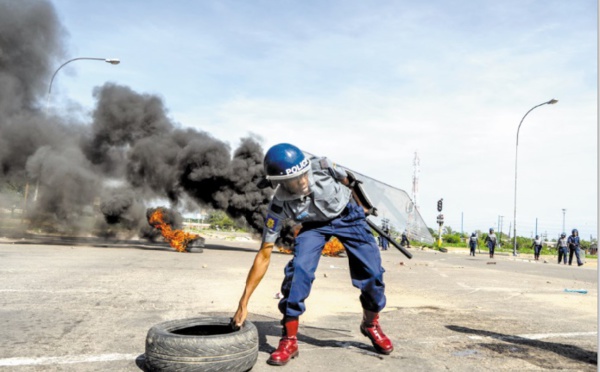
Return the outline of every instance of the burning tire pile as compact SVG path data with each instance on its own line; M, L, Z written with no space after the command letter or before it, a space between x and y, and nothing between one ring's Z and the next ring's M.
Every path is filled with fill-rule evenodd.
M170 246L179 252L187 251L188 252L201 252L203 250L199 248L204 246L205 239L200 236L200 235L188 233L182 230L173 228L165 219L165 208L160 207L155 209L149 209L148 214L148 223L160 232L166 242L170 244Z

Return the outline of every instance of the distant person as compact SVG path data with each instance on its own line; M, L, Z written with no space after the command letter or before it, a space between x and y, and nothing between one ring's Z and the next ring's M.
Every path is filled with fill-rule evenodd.
M469 239L470 256L475 256L475 251L478 245L478 241L477 236L475 232L474 231Z
M384 250L388 250L389 243L387 239L383 236L380 236L381 240L381 249ZM385 226L383 226L382 231L387 235L389 235L389 229Z
M540 235L536 235L532 245L532 247L534 250L534 258L535 260L539 260L540 252L541 254L542 244L543 246L542 239L538 236Z
M558 264L560 264L562 259L564 262L565 266L567 263L567 257L568 247L567 238L565 233L562 233L560 237L557 242L558 260Z
M407 232L405 231L404 230L401 236L401 243L400 241L401 246L404 246L406 244L407 247L410 248L410 242L407 236Z
M569 249L569 265L573 264L572 263L573 258L573 254L575 254L577 261L578 266L582 266L583 264L580 257L580 240L577 229L573 229L572 231L572 235L570 236L569 237L567 241Z
M489 250L489 252L490 258L494 258L494 252L497 242L497 238L494 232L494 228L489 228L489 233L485 240L485 242Z

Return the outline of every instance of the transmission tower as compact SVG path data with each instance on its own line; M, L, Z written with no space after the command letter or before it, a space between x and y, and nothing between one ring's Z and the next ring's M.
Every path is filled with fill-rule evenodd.
M418 156L417 152L414 153L413 168L413 175L412 196L413 202L415 210L418 210L418 182L420 170L420 160Z

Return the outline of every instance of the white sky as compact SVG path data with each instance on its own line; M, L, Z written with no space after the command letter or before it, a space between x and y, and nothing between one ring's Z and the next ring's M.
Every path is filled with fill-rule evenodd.
M252 134L259 136L265 149L279 142L290 142L307 151L318 154L412 194L413 158L416 150L420 159L418 204L425 222L436 230L436 200L443 198L447 226L468 232L496 227L502 215L504 233L513 221L515 169L515 145L518 124L528 110L555 97L559 104L539 106L526 117L519 133L518 164L517 233L522 236L532 236L538 218L538 232L553 238L562 231L563 207L566 211L565 229L578 228L583 239L598 235L598 8L596 0L342 1L177 1L155 0L102 1L52 0L68 33L68 58L83 57L121 58L121 64L116 66L94 61L77 61L62 69L53 84L51 106L60 111L81 108L88 110L94 107L93 88L108 81L162 97L172 119L182 126L200 129L236 147L240 138Z

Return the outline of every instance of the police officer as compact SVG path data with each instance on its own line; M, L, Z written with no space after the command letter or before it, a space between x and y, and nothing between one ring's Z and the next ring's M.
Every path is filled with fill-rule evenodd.
M534 240L532 246L534 249L534 258L535 260L539 260L539 258L543 243L539 235L536 235Z
M387 355L393 351L392 342L383 332L379 324L379 313L386 305L385 289L380 252L370 229L366 223L364 209L354 202L346 172L325 158L308 158L295 146L283 142L270 148L264 157L264 166L267 179L275 189L274 195L269 205L261 245L247 278L245 287L232 323L239 328L247 317L249 300L268 268L273 247L282 227L284 220L289 219L302 224L295 242L294 256L284 269L285 276L281 288L282 297L279 303L279 309L283 316L283 332L278 346L266 363L273 365L284 365L298 354L297 335L300 317L305 311L305 300L309 295L323 247L331 236L337 237L347 250L352 284L361 290L360 300L363 310L363 317L360 327L361 333L370 339L377 352Z
M477 235L474 231L471 235L470 239L469 237L470 256L475 256L475 251L477 247L478 243Z
M560 264L562 259L564 261L565 266L567 263L567 255L568 245L566 235L565 233L562 233L557 243L558 257L558 264Z
M577 229L573 229L572 231L572 235L570 236L569 237L567 241L569 249L569 265L572 265L573 255L575 253L577 261L578 266L582 266L583 264L580 257L580 240Z
M489 250L490 259L494 257L494 252L496 245L497 239L494 233L494 229L490 227L489 232L489 233L485 240L487 246Z
M406 244L407 247L410 248L410 242L407 236L407 232L406 230L402 232L401 239L401 243L400 243L403 247Z
M387 239L383 236L380 236L381 244L381 249L384 250L388 250L389 243ZM387 226L387 225L383 224L382 229L384 233L389 235L389 230Z

